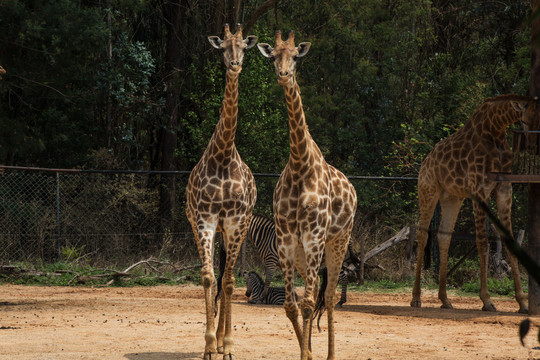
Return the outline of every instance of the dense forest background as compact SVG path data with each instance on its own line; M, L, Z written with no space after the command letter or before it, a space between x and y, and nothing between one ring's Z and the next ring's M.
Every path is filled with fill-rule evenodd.
M260 42L274 43L274 31L295 29L297 42L311 41L311 52L299 62L297 74L310 131L328 161L348 175L391 176L417 176L421 161L435 143L461 127L479 104L487 97L509 93L528 94L530 71L530 2L522 0L477 1L467 0L347 0L176 0L72 0L36 1L4 0L0 2L0 62L7 71L0 83L0 163L6 165L98 169L191 170L202 154L217 122L224 89L224 70L221 54L206 41L209 34L223 36L223 23L244 23L244 35L257 35ZM272 64L254 48L246 53L240 81L239 119L236 143L242 157L254 173L280 173L288 158L287 114L282 90L277 84ZM395 224L415 221L416 183L367 183L357 184L360 211L386 220L391 213ZM183 193L168 176L147 183L159 192L161 214L183 213ZM515 190L517 227L524 228L526 223L524 186ZM259 189L259 199L271 199L272 185Z

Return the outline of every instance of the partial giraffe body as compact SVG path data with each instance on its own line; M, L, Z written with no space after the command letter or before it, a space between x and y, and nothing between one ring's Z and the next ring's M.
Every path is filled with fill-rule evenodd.
M440 257L439 284L439 297L443 308L453 308L446 294L447 266L447 258L453 230L462 203L465 198L474 198L473 204L476 232L476 240L480 261L480 297L485 311L496 311L487 289L488 259L489 247L486 232L486 214L478 202L487 203L492 194L495 197L499 218L504 226L511 231L512 183L497 183L488 179L489 172L511 172L512 154L506 140L506 129L510 125L521 120L524 127L532 130L538 129L537 104L533 98L514 95L506 95L488 99L478 107L464 126L452 135L436 144L432 151L422 163L418 178L418 190L420 217L417 235L418 239L418 249L415 279L412 295L411 307L420 307L420 280L424 250L427 242L429 225L436 205L440 201L441 211L441 221L437 235ZM516 298L519 305L519 312L527 313L526 296L522 290L517 259L507 251L513 275Z
M256 198L256 190L254 178L249 168L241 159L234 142L237 126L238 104L238 78L241 71L244 52L255 45L257 37L249 36L244 40L242 36L242 29L239 24L235 34L231 33L228 25L225 25L225 35L223 40L214 35L208 38L213 47L222 50L226 67L226 87L218 123L207 147L200 160L191 172L186 190L186 214L193 230L202 264L201 279L205 295L206 324L204 360L215 359L219 351L225 360L230 360L234 357L233 352L231 299L234 288L234 266L242 243L247 232ZM223 274L223 287L224 295L221 299L217 332L214 323L214 303L212 293L215 278L213 266L214 238L217 232L221 232L226 256Z
M274 221L261 215L254 214L252 218L246 239L250 239L255 247L265 267L265 278L263 291L259 295L263 297L273 278L273 274L279 269L279 257L277 247L277 242ZM348 255L345 259L340 271L338 283L342 285L340 301L336 305L340 307L347 302L347 293L348 279L354 272L347 267L350 265L359 269L360 262L353 250L350 242L348 248ZM221 294L220 287L223 270L220 268L220 276L218 278L218 291L215 300L216 304ZM220 267L223 262L224 257L223 248L220 251ZM250 301L258 302L258 295L253 295Z
M268 287L266 292L263 296L264 283L263 279L254 271L249 272L244 274L246 281L246 287L247 289L245 295L249 299L248 303L255 304L262 303L260 304L277 305L283 305L285 298L286 292L284 287ZM295 292L296 300L298 297Z

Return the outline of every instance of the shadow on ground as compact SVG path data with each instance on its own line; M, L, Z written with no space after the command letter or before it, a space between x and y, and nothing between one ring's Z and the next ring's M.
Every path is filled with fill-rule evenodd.
M192 353L170 352L142 352L140 353L136 353L126 354L125 357L130 360L169 360L186 359L190 359L188 360L194 359L198 360L202 358L202 353L198 353L190 352Z

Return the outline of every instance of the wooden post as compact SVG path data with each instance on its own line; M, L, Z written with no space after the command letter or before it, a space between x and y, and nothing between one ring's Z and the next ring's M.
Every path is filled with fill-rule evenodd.
M529 186L528 222L528 252L532 259L536 261L536 263L540 264L540 184L536 183L531 183ZM529 274L529 315L540 315L540 287Z
M540 184L532 182L529 186L528 223L528 251L533 260L540 264ZM530 96L540 96L540 16L537 16L532 23L531 60L531 75ZM529 315L540 315L540 287L529 274ZM531 0L532 10L534 14L540 8L540 0Z

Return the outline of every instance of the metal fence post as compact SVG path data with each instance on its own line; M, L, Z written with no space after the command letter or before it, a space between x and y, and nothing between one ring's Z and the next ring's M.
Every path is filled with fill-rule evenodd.
M57 260L61 259L60 258L60 243L61 233L60 212L60 177L59 172L56 172L56 225L57 231L56 248L56 252Z

